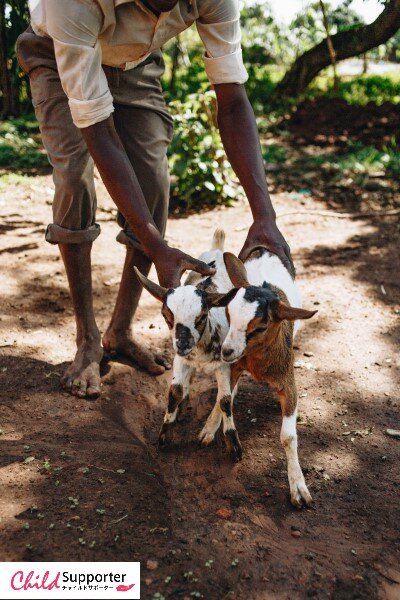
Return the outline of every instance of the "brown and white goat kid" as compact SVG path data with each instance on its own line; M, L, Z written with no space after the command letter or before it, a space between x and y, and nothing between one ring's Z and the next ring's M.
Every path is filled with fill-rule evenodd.
M279 398L283 418L280 439L287 455L289 484L292 504L300 508L303 500L308 506L313 500L307 488L298 458L296 421L297 417L297 396L294 373L293 334L298 325L297 319L310 319L317 311L302 310L300 293L294 280L277 256L262 249L251 256L244 264L232 254L225 253L224 258L227 271L237 291L226 310L230 325L228 333L222 346L222 359L232 366L232 387L236 385L241 374L246 371L256 380L268 383L274 390Z
M200 441L205 445L211 444L222 420L224 434L227 446L237 460L241 458L242 451L234 423L232 409L234 394L231 389L231 366L221 360L221 348L229 328L224 308L230 298L229 292L233 287L226 270L223 258L224 232L217 229L213 238L212 250L202 253L199 259L216 269L216 273L211 277L203 278L195 273L190 273L184 285L169 289L163 288L145 277L136 269L137 275L145 288L162 303L162 313L170 330L175 354L173 365L173 376L169 391L168 406L159 435L159 442L162 447L168 442L168 433L179 416L180 410L188 403L190 382L196 368L206 373L215 373L218 385L218 391L216 403L199 435ZM216 307L223 300L223 307Z

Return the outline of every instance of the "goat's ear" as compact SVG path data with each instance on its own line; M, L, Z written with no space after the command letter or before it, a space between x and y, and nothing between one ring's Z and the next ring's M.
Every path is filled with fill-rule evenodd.
M168 289L161 286L150 280L146 277L135 267L134 268L136 275L143 286L149 293L157 299L162 302L164 301L168 291Z
M219 307L226 307L235 296L239 289L234 288L227 293L208 293L206 299L207 304L208 308Z
M292 307L280 301L279 300L275 313L278 319L282 320L286 320L293 321L300 319L309 319L315 315L319 311L311 311L300 308Z
M233 254L229 252L225 252L223 256L225 265L229 276L233 284L236 288L247 287L250 285L248 281L245 267L242 261Z

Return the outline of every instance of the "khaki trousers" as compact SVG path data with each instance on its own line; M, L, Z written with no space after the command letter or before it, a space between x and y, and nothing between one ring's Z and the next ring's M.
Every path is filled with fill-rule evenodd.
M80 243L95 240L100 233L100 226L94 221L97 205L93 173L94 164L79 129L73 124L67 98L61 85L51 39L36 35L29 27L17 40L17 55L21 68L29 76L33 103L39 124L43 142L53 169L55 192L53 204L53 223L48 225L45 237L49 243ZM114 101L114 124L138 179L151 214L160 232L164 234L167 220L170 182L166 152L173 135L173 121L167 110L159 77L164 73L164 63L160 50L152 55L136 68L126 71L114 67L103 66ZM140 243L120 212L117 219L122 229L116 238L119 242L140 247Z

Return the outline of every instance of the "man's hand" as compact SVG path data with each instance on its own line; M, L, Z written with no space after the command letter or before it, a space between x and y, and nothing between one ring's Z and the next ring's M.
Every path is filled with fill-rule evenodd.
M192 270L197 272L204 276L210 276L215 274L215 269L203 262L194 258L175 248L171 248L165 244L165 246L162 250L157 252L157 256L152 256L153 261L156 269L160 285L166 288L174 288L180 285L180 279L185 270Z
M246 260L254 249L261 247L267 248L271 252L277 255L294 278L295 274L295 268L293 263L289 246L274 221L256 220L250 227L247 238L239 256L242 261Z
M244 261L256 247L264 247L278 255L293 277L295 273L289 247L275 223L275 214L268 192L264 165L254 113L248 100L244 86L231 83L215 85L218 108L218 122L222 141L231 164L245 190L252 211L254 222L249 231L247 239L239 257Z

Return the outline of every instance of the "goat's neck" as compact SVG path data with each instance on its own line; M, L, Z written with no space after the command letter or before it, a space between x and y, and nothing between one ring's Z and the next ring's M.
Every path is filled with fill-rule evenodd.
M247 365L247 369L257 380L268 380L271 374L281 375L287 372L293 360L291 324L287 322L272 323L265 335L258 341L256 341L248 347L246 359Z

